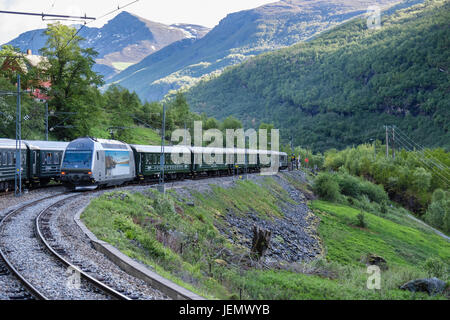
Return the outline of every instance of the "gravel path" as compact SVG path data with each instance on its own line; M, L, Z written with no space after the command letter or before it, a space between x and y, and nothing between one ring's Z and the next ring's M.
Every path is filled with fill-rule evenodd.
M8 258L19 272L35 287L48 298L58 300L62 299L91 300L103 300L108 298L82 279L80 289L72 289L67 284L70 279L66 267L49 255L35 236L34 227L34 220L39 212L55 202L71 195L62 195L51 199L47 199L25 209L15 215L9 220L1 231L0 245L4 248Z
M444 234L438 230L430 226L423 221L415 217L410 214L407 214L407 217L427 227L438 235L450 242L450 237Z

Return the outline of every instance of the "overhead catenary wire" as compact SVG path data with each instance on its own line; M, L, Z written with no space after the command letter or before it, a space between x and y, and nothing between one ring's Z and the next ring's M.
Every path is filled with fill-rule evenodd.
M394 130L399 134L403 136L406 140L409 140L412 144L416 146L416 148L420 150L423 153L427 154L429 158L436 162L436 165L444 170L450 170L450 167L445 164L438 159L433 156L429 151L427 151L425 147L420 144L416 142L405 134L403 131L398 128L394 126Z
M410 147L412 145L402 138L398 137L399 139L399 143L407 150L411 152L410 155L419 162L426 166L427 168L444 182L448 185L450 185L450 180L439 172L440 171L436 171L436 168L435 168L427 162L423 159L419 157L414 153L414 149Z
M414 154L413 150L412 150L408 147L405 146L405 150L406 149L411 152L411 156L418 162L420 163L429 170L433 174L438 178L442 180L445 184L450 185L450 180L449 180L444 176L439 173L440 172L435 171L435 169L426 162L424 161L419 157Z
M95 19L97 21L113 13L131 5L139 1L140 0L135 0L121 7L119 5L118 8L111 11ZM90 21L88 22L84 21L84 23L69 40L66 44L65 46L60 49L61 50L65 49L70 43L81 31L85 26L94 21Z
M428 160L430 162L436 167L444 173L447 174L449 174L449 169L442 163L438 160L432 157L428 156L421 150L417 150L413 144L400 135L397 136L397 137L402 139L409 144L414 151L417 152L422 155L424 159Z

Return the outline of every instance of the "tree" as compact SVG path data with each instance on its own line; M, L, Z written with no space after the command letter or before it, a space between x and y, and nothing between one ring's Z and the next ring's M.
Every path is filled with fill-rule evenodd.
M184 127L185 122L187 124L191 121L189 106L184 95L181 91L178 91L175 98L169 106L169 110L168 112L173 119L175 123L176 126L180 127Z
M438 189L433 192L432 201L427 211L425 216L425 220L430 224L435 227L441 229L445 231L450 231L450 225L449 221L450 215L450 197L449 193L441 189Z
M94 105L91 101L92 96L96 94L96 88L103 84L102 76L99 75L92 70L97 53L91 48L81 48L79 43L85 39L76 34L76 29L59 23L50 24L44 33L47 37L46 45L40 50L41 54L46 58L40 65L41 76L43 80L49 80L52 86L48 89L41 87L51 99L49 102L49 109L54 111L63 112L77 112L76 116L63 119L62 124L73 126L73 128L61 130L57 128L55 131L57 135L62 138L89 134L89 129L97 120L99 113L99 106ZM55 125L62 120L53 118L50 126Z
M223 121L222 126L222 130L231 129L239 129L243 127L242 123L239 120L232 116L229 116Z
M214 118L208 118L205 123L204 126L204 130L213 129L219 129L220 127L220 123Z

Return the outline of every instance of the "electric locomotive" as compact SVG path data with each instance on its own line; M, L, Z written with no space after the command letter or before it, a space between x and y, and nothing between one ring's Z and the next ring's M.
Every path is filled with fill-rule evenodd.
M86 137L77 139L69 143L64 153L63 161L61 167L61 180L63 184L76 190L85 190L94 189L100 186L106 186L119 185L134 180L136 176L135 167L135 160L133 152L129 145L119 141Z

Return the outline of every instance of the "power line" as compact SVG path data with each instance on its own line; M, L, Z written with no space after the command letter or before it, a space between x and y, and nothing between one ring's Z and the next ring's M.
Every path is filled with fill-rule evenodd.
M444 176L439 173L440 172L435 171L435 169L422 159L415 155L413 150L412 150L408 147L404 146L405 148L406 149L411 152L411 156L417 161L422 163L422 164L426 166L426 168L430 170L433 174L435 174L437 178L441 178L442 181L447 184L450 185L450 181Z
M22 12L12 11L8 11L0 10L0 13L11 14L23 15L40 16L44 19L44 17L49 17L67 19L77 19L81 20L83 19L92 20L96 20L96 18L94 17L87 17L85 13L85 16L74 16L64 15L54 14L38 13Z
M427 155L438 163L440 167L444 167L441 169L445 170L449 170L450 168L444 163L443 163L438 159L434 157L431 153L426 150L426 148L418 143L417 143L406 135L406 134L396 127L394 128L397 129L397 133L401 134L405 138L410 141L420 149L421 149L422 152L427 154Z
M137 0L133 1L121 7L119 5L118 8L103 15L97 18L97 20L104 18L106 16L111 14L115 12L131 5L139 1L140 0Z
M129 3L121 7L119 5L118 8L107 13L95 19L97 20L97 21L103 18L108 15L109 15L126 7L130 5L139 1L140 0L136 0L134 1ZM83 24L66 44L63 48L59 49L61 50L65 49L76 36L85 26L93 21L86 22L85 20L84 24Z
M426 158L422 159L416 155L414 154L414 150L410 148L407 144L412 145L402 138L401 139L398 135L399 141L403 146L406 149L411 152L411 156L412 156L417 160L423 164L433 173L441 178L446 184L450 185L450 180L446 177L442 175L441 174L439 171L435 171L436 168L433 168L432 165L431 165L424 160L424 159L428 159Z

